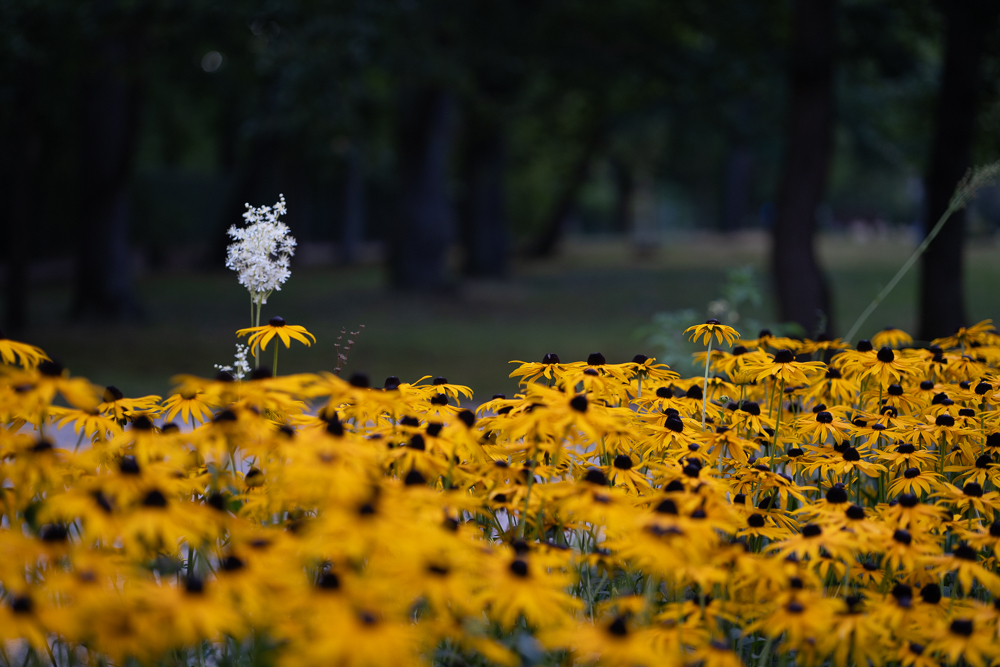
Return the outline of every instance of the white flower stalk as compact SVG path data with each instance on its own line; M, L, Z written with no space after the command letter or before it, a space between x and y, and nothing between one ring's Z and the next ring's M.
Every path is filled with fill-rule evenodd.
M290 229L278 219L287 212L284 196L279 194L279 200L275 205L255 208L246 203L246 211L243 215L245 226L241 227L234 225L228 230L228 234L235 242L228 246L226 267L237 271L239 283L250 291L252 307L252 325L259 326L261 306L267 303L267 299L275 290L280 291L282 285L290 276L289 262L295 251L296 241L290 234Z
M247 358L249 351L249 346L237 343L235 357L233 365L221 365L217 364L213 367L221 371L230 372L236 380L241 380L250 373L250 367Z

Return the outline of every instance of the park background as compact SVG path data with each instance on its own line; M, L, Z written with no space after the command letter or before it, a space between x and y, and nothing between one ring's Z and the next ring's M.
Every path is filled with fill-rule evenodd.
M174 373L214 374L214 364L231 364L237 328L249 326L248 295L224 267L227 228L240 222L245 202L259 207L287 197L287 223L299 243L289 281L263 311L309 328L318 344L282 354L281 372L334 369L338 336L355 341L344 370L412 380L429 374L472 386L479 400L514 389L506 362L555 352L568 361L601 350L612 363L643 353L664 358L683 352L674 330L719 312L750 337L762 326L809 335L842 335L933 225L968 167L1000 159L1000 3L989 0L719 0L715 2L632 0L331 0L202 2L195 0L9 0L0 5L1 323L7 335L38 344L77 373L132 394L166 392ZM891 323L925 341L998 313L1000 190L989 187L947 225L930 250L860 331L863 336Z

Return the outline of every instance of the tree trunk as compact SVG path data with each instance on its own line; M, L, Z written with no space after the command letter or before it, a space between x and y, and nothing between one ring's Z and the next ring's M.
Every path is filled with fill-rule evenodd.
M612 171L615 190L615 204L613 216L614 233L627 236L633 231L635 200L637 187L632 165L623 160L617 159L612 161Z
M749 210L752 182L754 160L752 151L747 145L740 143L730 148L726 164L723 208L721 224L721 231L726 233L737 231L743 226L743 222Z
M392 283L397 289L418 290L442 290L451 287L452 280L448 265L449 252L455 240L455 221L448 186L450 161L456 123L456 103L452 93L442 88L423 88L406 102L400 127L399 154L401 186L400 209L390 241L389 271Z
M128 188L137 137L139 90L134 77L123 71L134 64L135 50L128 41L133 38L117 35L108 37L96 48L98 65L83 87L81 118L81 205L75 290L71 314L75 318L121 319L140 316L140 307L134 288L127 240L129 223Z
M971 164L971 147L974 133L981 65L988 33L994 29L1000 9L996 0L949 0L943 4L946 22L945 53L932 149L926 177L925 233L934 225L947 208L957 184ZM927 340L951 334L959 327L967 324L964 298L963 257L965 210L954 213L923 256L920 289L920 308L919 339Z
M567 220L572 212L581 189L587 180L591 161L604 143L606 130L603 124L593 130L582 149L578 160L568 175L563 188L530 254L536 258L548 258L554 256Z
M5 141L4 155L9 156L4 162L3 177L5 194L4 198L8 203L5 239L7 268L4 291L5 301L4 324L8 334L20 335L27 325L27 277L31 230L41 215L42 137L38 121L36 86L37 69L28 64L18 66L19 73L15 86L15 105L9 133Z
M464 272L470 276L489 278L502 278L507 275L509 267L509 237L507 225L504 181L506 161L506 146L502 127L497 124L485 122L471 122L465 162L465 171L468 181L463 210L465 221L463 239L466 257Z
M815 252L816 209L824 193L832 151L832 133L834 121L833 67L834 63L836 13L834 0L795 0L793 4L792 41L790 76L790 102L784 170L780 186L773 229L772 264L781 321L798 323L809 336L832 329L829 291L818 264Z
M365 180L363 147L360 142L360 137L356 137L351 143L346 156L346 176L344 187L343 224L341 239L341 261L347 265L354 265L359 261L361 244L363 240L366 211L365 200Z

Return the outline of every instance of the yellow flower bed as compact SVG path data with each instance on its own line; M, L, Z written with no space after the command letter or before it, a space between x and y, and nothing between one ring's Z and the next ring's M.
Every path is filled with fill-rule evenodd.
M514 369L521 392L465 409L472 392L441 377L371 388L363 375L344 380L328 373L242 379L179 377L173 396L133 398L73 377L35 347L0 338L0 629L4 663L250 665L566 664L647 665L881 665L994 664L1000 656L998 549L1000 545L1000 337L987 321L919 350L898 330L856 344L774 338L734 340L735 331L712 320L693 333L732 349L707 349L708 374L686 379L641 354L629 363L609 363L600 355L565 364L554 354ZM77 433L76 448L52 444L57 427Z

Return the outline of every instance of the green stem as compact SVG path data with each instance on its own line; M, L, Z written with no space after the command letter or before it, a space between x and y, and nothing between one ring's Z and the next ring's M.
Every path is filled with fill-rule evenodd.
M274 354L273 359L273 366L272 371L273 377L277 377L277 369L278 349L279 347L278 340L275 340Z
M785 383L784 377L782 379L778 399L778 413L776 422L773 442L771 456L777 456L777 443L783 410L783 395Z
M707 396L707 385L710 363L710 358L712 347L712 338L709 336L705 365L705 370L703 386L703 399L702 422L702 430L705 431Z
M256 298L256 307L255 322L254 326L259 327L260 318L261 310L261 295L257 293ZM255 369L259 368L260 358L260 354L254 355L255 363Z
M525 505L521 520L518 526L518 535L521 539L525 537L525 525L527 521L531 492L534 480L534 471L535 453L533 452L528 462L528 471L527 488L525 498Z

